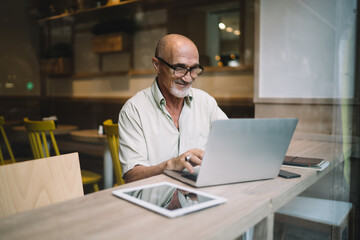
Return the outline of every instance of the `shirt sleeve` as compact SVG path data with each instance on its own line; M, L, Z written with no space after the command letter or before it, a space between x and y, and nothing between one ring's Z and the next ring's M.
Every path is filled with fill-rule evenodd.
M224 113L218 105L214 97L210 96L210 106L211 112L210 114L211 118L211 122L215 121L216 120L228 119L227 115Z
M119 129L119 156L122 168L122 173L123 175L137 165L150 166L148 161L146 145L138 112L135 106L131 104L125 104L119 115L118 125Z

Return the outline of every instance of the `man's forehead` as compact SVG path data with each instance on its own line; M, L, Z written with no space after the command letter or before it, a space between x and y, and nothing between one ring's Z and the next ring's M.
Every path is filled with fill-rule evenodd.
M178 66L184 66L189 67L197 65L199 65L199 58L197 52L188 52L190 53L186 53L176 54L172 55L170 59L169 60L173 65Z
M173 62L182 63L188 64L190 62L195 63L199 61L199 56L197 48L189 45L182 45L181 47L175 48L174 46L171 51L167 52L171 54L170 55L169 57L172 58Z

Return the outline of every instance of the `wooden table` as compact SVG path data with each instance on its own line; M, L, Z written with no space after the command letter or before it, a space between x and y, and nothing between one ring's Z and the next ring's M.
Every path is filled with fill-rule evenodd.
M103 175L104 183L104 188L111 188L113 185L113 165L110 151L107 143L107 139L106 135L102 134L99 134L97 129L84 129L86 130L82 130L72 131L70 134L73 139L78 141L90 143L101 143L105 145L104 153L103 154L104 176Z
M70 125L58 124L55 130L53 131L55 135L62 135L70 133L73 131L78 129L78 126L74 125ZM19 126L14 126L12 129L19 132L26 132L25 126L23 125Z
M18 120L6 120L5 118L4 128L8 128L20 125L22 124L22 121Z
M202 188L198 190L227 198L229 200L224 204L207 209L174 219L170 219L121 199L112 196L112 190L165 181L185 185L164 175L160 175L114 188L90 194L83 197L58 204L26 212L0 219L0 228L1 238L6 239L112 239L120 238L125 239L233 239L241 235L249 228L254 226L254 239L272 239L273 231L274 212L327 174L337 164L336 143L332 142L294 139L288 151L288 155L295 155L321 157L331 162L330 166L322 172L306 169L292 168L291 171L301 174L301 178L287 179L277 177L270 180L257 181ZM286 171L290 168L283 167Z
M73 131L78 129L78 126L74 125L57 124L56 129L53 131L54 135L65 135L70 133ZM12 127L12 134L16 135L16 138L21 141L25 141L28 142L29 140L28 136L27 135L26 129L24 125L19 125L21 126L16 126ZM48 138L48 148L50 151L51 145ZM44 153L45 155L45 151L44 149ZM47 133L46 133L47 135L49 134Z

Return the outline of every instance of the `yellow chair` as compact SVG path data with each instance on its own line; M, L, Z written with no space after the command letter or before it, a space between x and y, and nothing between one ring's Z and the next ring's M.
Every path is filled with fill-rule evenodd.
M54 121L32 121L27 118L24 119L24 124L28 134L30 143L35 160L36 159L47 157L50 157L50 153L49 148L50 143L47 140L46 134L48 133L50 137L52 145L54 149L55 155L60 155L56 140L55 139L53 131L56 129ZM101 178L101 175L90 171L85 170L81 170L81 172L83 185L92 184L94 191L99 191L98 183Z
M111 154L113 165L114 170L116 179L116 184L115 182L114 186L118 186L123 184L125 183L123 179L122 178L122 170L119 158L119 138L118 125L113 123L111 119L109 119L103 122L104 130L107 136L108 144Z
M8 152L10 156L10 159L8 160L4 160L4 159L1 148L0 149L0 165L8 164L10 163L14 163L16 162L11 147L4 129L5 120L3 116L0 116L0 130Z

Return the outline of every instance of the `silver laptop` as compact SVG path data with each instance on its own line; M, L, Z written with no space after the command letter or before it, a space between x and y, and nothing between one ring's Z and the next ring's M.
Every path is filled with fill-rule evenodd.
M209 136L201 166L195 167L195 173L191 174L186 170L179 172L166 170L165 174L196 187L201 187L266 179L277 177L298 121L297 119L284 119L274 118L272 119L240 119L218 120L213 122Z

